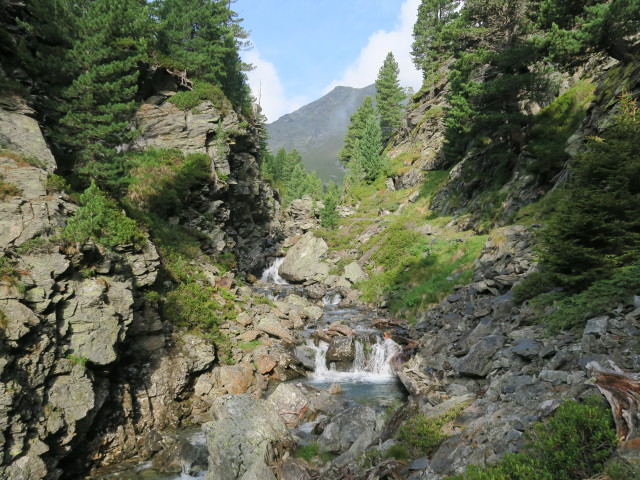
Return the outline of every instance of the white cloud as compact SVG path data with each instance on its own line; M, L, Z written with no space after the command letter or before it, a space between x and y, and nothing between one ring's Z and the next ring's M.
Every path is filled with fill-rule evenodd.
M361 51L359 56L352 65L347 68L339 78L335 80L325 89L324 94L330 91L337 86L349 86L359 88L369 85L375 82L378 72L384 61L389 51L393 52L395 58L398 63L400 72L399 76L400 84L406 87L410 86L417 90L421 87L422 75L414 66L410 56L413 27L417 18L417 11L421 0L407 0L402 6L397 25L393 31L380 30L370 36L367 44Z
M259 101L263 113L267 118L269 122L273 122L283 115L298 109L311 101L304 97L287 97L284 90L282 83L274 65L270 62L261 58L259 53L255 48L247 52L243 52L243 60L256 68L247 74L249 83L253 94Z

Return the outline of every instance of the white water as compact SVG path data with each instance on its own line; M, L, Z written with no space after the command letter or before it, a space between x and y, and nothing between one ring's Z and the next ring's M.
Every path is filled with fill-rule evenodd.
M274 259L271 264L263 273L260 279L262 282L266 282L273 283L279 285L286 285L289 283L279 275L278 270L284 261L284 257L280 257Z
M325 342L321 342L316 347L310 339L307 346L315 350L315 368L313 373L309 375L309 380L314 383L341 382L374 383L384 383L395 381L395 377L392 371L390 363L391 357L400 350L399 345L389 338L385 339L378 337L376 343L368 346L372 350L367 353L361 340L355 340L355 357L349 371L338 371L333 366L327 367L326 355L329 345Z
M333 306L338 305L342 300L342 296L338 293L327 293L322 299L323 305L326 306Z

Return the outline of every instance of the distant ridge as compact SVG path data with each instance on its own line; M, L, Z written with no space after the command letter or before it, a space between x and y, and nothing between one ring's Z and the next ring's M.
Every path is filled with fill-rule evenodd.
M274 153L282 147L289 151L295 148L302 154L306 168L310 171L314 169L324 182L331 180L335 182L341 182L344 174L336 155L342 147L344 138L351 116L360 105L366 96L373 96L375 92L375 85L362 88L356 88L339 86L321 98L289 114L283 116L266 126L269 134L269 148Z

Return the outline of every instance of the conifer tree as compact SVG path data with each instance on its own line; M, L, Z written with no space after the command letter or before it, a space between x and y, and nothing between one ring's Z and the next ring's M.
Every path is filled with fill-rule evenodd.
M340 201L340 194L339 187L331 181L330 181L327 187L327 190L324 196L323 201L324 206L320 213L321 226L329 228L335 228L339 221L339 216L337 211L337 207Z
M79 165L95 175L107 165L109 159L115 152L115 147L131 140L135 134L128 127L130 119L136 107L135 97L139 72L138 63L144 50L148 31L148 17L144 0L85 0L83 5L84 13L77 21L77 38L67 56L67 63L75 78L70 86L63 91L64 105L64 115L61 120L59 140L75 149L78 154Z
M379 72L375 83L376 89L375 99L379 116L382 139L386 142L391 136L395 130L399 127L403 109L401 103L405 97L404 91L400 85L398 77L399 71L398 65L392 53L393 52L389 52Z
M454 38L460 36L455 23L459 16L460 0L422 0L418 10L418 16L413 31L412 56L415 64L423 73L425 81L429 82L433 80L436 72L443 63L451 57L455 45Z
M310 194L314 198L319 199L323 196L323 184L321 179L317 175L316 171L314 169L310 175L309 173L307 184L308 182L308 188L306 193Z
M356 155L358 142L362 137L366 120L369 116L375 116L375 110L372 97L367 96L362 103L350 118L350 125L348 126L344 141L343 147L338 154L338 157L342 163L349 164Z
M295 164L295 165L287 182L285 190L284 203L286 205L290 204L294 200L300 198L308 192L309 188L309 176L301 163Z
M609 128L603 132L600 138L594 138L589 141L587 150L579 155L571 168L571 178L562 201L541 235L542 245L541 251L543 263L562 285L574 291L583 289L596 280L608 277L615 269L638 261L640 257L640 144L637 140L640 135L640 109L630 95L624 94L621 99L618 112Z
M357 157L364 171L364 179L370 182L374 181L382 172L382 163L381 152L383 147L381 135L380 124L374 116L369 116L365 122L363 134L361 139L358 143L357 150Z
M159 51L191 76L220 86L227 97L236 105L244 105L250 102L250 93L247 85L245 71L251 68L240 60L239 49L245 45L248 34L239 24L241 20L235 12L230 9L231 2L227 0L154 0L154 13L160 21L157 44Z

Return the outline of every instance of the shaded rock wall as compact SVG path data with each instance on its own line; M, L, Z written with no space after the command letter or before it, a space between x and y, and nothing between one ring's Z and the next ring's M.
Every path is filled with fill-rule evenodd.
M260 176L258 160L258 133L255 127L239 118L229 105L222 108L214 106L212 102L206 101L187 111L180 110L166 99L178 90L177 83L172 91L162 91L150 96L137 112L132 125L140 131L140 137L129 147L135 150L143 150L150 147L178 149L186 153L207 153L211 158L212 178L204 187L194 191L187 212L176 221L198 229L209 237L210 241L205 250L211 253L234 251L241 271L256 273L265 266L264 249L278 241L280 228L277 222L280 207L277 194Z

